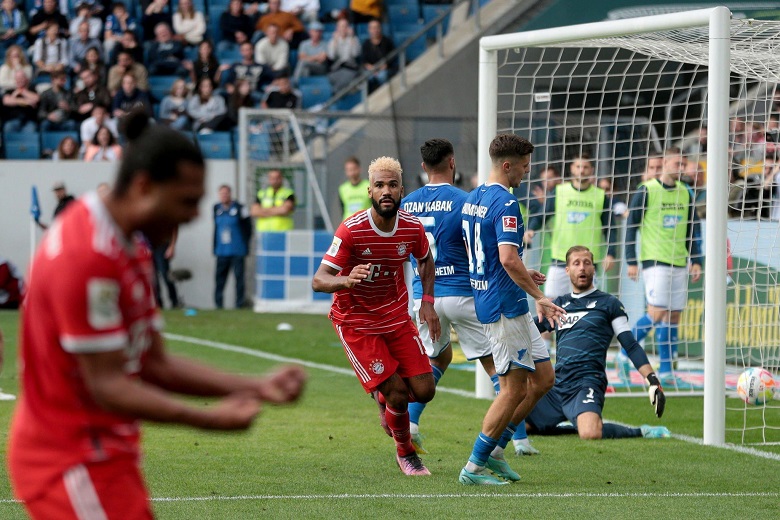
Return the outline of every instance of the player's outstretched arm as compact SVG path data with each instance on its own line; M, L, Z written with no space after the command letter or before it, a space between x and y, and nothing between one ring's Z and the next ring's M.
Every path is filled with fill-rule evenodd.
M666 399L660 382L653 370L651 365L649 363L640 367L639 366L639 371L646 380L648 384L648 394L651 405L653 407L655 414L658 418L661 418L664 412Z
M544 316L553 327L559 322L560 318L566 314L565 310L552 303L542 292L538 287L536 282L525 266L517 252L517 247L507 244L500 244L499 251L500 262L512 280L530 296L536 300L537 312L538 316Z
M339 271L332 267L321 263L312 280L312 289L316 292L334 293L339 290L346 289L350 289L368 277L371 272L371 264L363 264L357 265L353 268L348 276L338 275Z
M439 318L434 308L433 298L434 292L435 268L435 263L430 252L424 259L417 259L418 265L418 269L423 289L423 298L420 306L419 315L419 319L421 323L426 323L428 327L431 340L435 342L440 338L441 328Z
M140 379L128 377L123 370L126 360L125 355L120 351L77 355L79 366L88 391L97 404L108 411L143 420L184 424L209 429L232 430L248 428L260 410L260 402L252 392L238 392L230 395L214 406L202 408L193 407L174 398L163 389Z

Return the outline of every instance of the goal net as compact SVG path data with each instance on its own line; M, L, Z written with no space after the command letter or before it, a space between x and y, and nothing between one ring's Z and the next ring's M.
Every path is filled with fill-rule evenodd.
M679 148L686 164L682 180L689 186L701 223L701 235L689 238L700 243L704 262L704 275L698 283L689 278L688 299L677 326L678 342L673 375L663 383L672 395L704 395L704 443L780 443L780 401L772 400L756 406L735 398L738 377L748 366L768 369L780 385L780 287L777 280L780 269L780 196L778 189L780 162L780 53L780 22L731 19L726 7L482 38L480 55L479 174L483 180L489 169L487 145L496 133L511 132L528 137L535 146L530 179L518 195L529 210L527 222L545 211L540 203L553 192L546 168L554 167L567 182L574 159L586 157L594 169L593 182L613 196L612 222L618 238L616 265L606 272L597 272L599 286L622 299L633 325L646 312L645 290L641 267L637 282L627 277L626 244L627 208L640 183L653 175L652 167L662 162L663 150ZM623 370L614 361L617 348L608 357L609 390L617 395L645 396L643 378L635 369ZM526 253L527 262L545 272L551 261L553 216L548 214ZM664 355L652 330L644 340L645 349L657 371ZM642 232L633 246L639 251Z

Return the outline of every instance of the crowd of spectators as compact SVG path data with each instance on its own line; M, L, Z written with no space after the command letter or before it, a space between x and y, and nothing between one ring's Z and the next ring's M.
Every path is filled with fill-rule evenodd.
M132 110L145 110L152 119L180 130L204 133L235 129L238 107L299 108L305 105L297 84L313 76L325 77L333 94L345 88L364 70L372 73L368 90L375 90L395 73L395 63L383 61L396 48L393 40L383 33L381 18L385 14L382 0L343 0L343 8L324 12L318 0L211 1L207 0L78 0L74 2L51 0L0 0L0 90L2 94L1 120L4 132L79 132L81 156L105 161L116 157L107 134L117 140L122 117ZM171 87L167 96L149 87L157 77L164 77ZM88 146L94 146L103 127L102 151L87 155ZM58 148L52 151L60 158L73 155Z

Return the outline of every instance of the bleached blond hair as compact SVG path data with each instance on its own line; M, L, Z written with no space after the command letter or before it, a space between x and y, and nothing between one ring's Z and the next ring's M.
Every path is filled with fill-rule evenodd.
M403 171L398 160L394 158L386 156L382 156L375 159L371 162L368 168L369 182L373 184L373 176L380 171L387 171L396 175L401 182L402 180L402 175Z

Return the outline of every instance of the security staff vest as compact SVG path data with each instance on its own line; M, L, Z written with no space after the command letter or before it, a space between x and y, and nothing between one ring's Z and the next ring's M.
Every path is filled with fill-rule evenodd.
M267 187L266 189L258 191L257 196L261 206L266 208L282 206L294 193L291 189L281 186L275 194L272 187ZM292 216L274 216L259 218L256 221L256 230L260 232L265 231L283 231L292 230L294 225Z
M339 187L339 197L343 206L343 213L342 220L344 220L356 212L371 207L371 200L368 194L369 181L366 179L360 181L357 185L353 185L349 181L342 183Z

